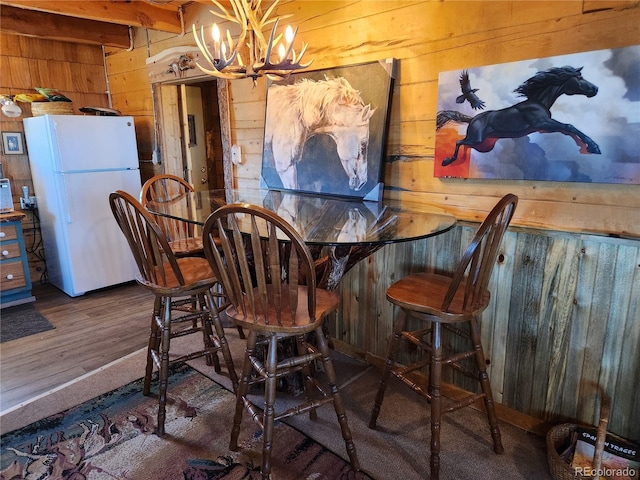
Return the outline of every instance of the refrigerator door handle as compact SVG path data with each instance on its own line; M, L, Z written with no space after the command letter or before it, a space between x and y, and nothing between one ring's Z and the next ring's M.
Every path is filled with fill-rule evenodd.
M69 189L66 180L66 176L63 172L61 175L60 173L61 181L61 198L65 204L65 208L62 210L66 212L66 219L67 223L73 223L74 219L72 215L72 206Z
M50 126L50 140L53 157L53 164L54 172L59 172L63 171L63 167L61 161L62 156L58 139L59 137L56 120L52 120Z

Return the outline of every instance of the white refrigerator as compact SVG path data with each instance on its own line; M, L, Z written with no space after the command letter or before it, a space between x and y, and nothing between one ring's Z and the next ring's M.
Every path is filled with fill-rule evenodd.
M129 116L120 117L65 115L46 115L24 119L25 134L42 236L48 281L73 298L93 290L133 280L137 269L125 238L114 219L108 201L109 193L119 189L138 197L141 187L136 139L133 118Z

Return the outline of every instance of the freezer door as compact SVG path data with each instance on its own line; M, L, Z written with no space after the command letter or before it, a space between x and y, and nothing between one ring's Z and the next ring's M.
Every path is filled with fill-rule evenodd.
M89 291L129 281L134 279L137 269L128 245L113 216L109 206L108 197L111 192L121 188L137 197L141 187L139 170L121 170L120 171L94 172L56 175L59 186L63 230L66 241L58 241L57 264L59 268L59 275L50 275L50 281L71 296L77 296ZM48 267L49 260L45 245Z
M139 169L138 155L133 117L112 117L65 115L46 115L54 146L55 171L66 172L77 172L93 170L128 169Z

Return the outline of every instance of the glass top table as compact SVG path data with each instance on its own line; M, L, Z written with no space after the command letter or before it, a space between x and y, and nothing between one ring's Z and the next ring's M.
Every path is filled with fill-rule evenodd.
M175 202L169 203L150 202L145 206L151 213L203 225L210 214L218 208L229 203L245 203L264 207L288 221L298 232L309 246L339 246L373 246L414 240L444 233L455 225L456 218L437 207L415 204L386 199L379 202L332 196L318 195L286 191L257 189L253 190L208 190L193 192Z
M317 260L318 270L318 287L335 289L344 274L354 265L386 244L415 240L441 234L451 229L456 223L455 217L438 207L386 199L376 202L340 197L264 189L240 190L221 189L191 192L171 203L148 202L146 208L151 213L197 224L202 226L210 214L218 208L228 203L243 203L261 206L274 212L291 224L299 233Z

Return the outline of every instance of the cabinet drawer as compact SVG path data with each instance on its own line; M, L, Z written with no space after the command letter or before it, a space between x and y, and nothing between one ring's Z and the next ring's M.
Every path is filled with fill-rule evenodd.
M0 224L0 241L13 240L17 239L17 230L15 225Z
M4 291L25 286L26 284L23 262L7 262L3 263L1 269L2 271L0 279L0 290Z
M0 260L9 259L13 258L20 257L21 254L20 245L19 243L13 243L11 244L0 244Z

